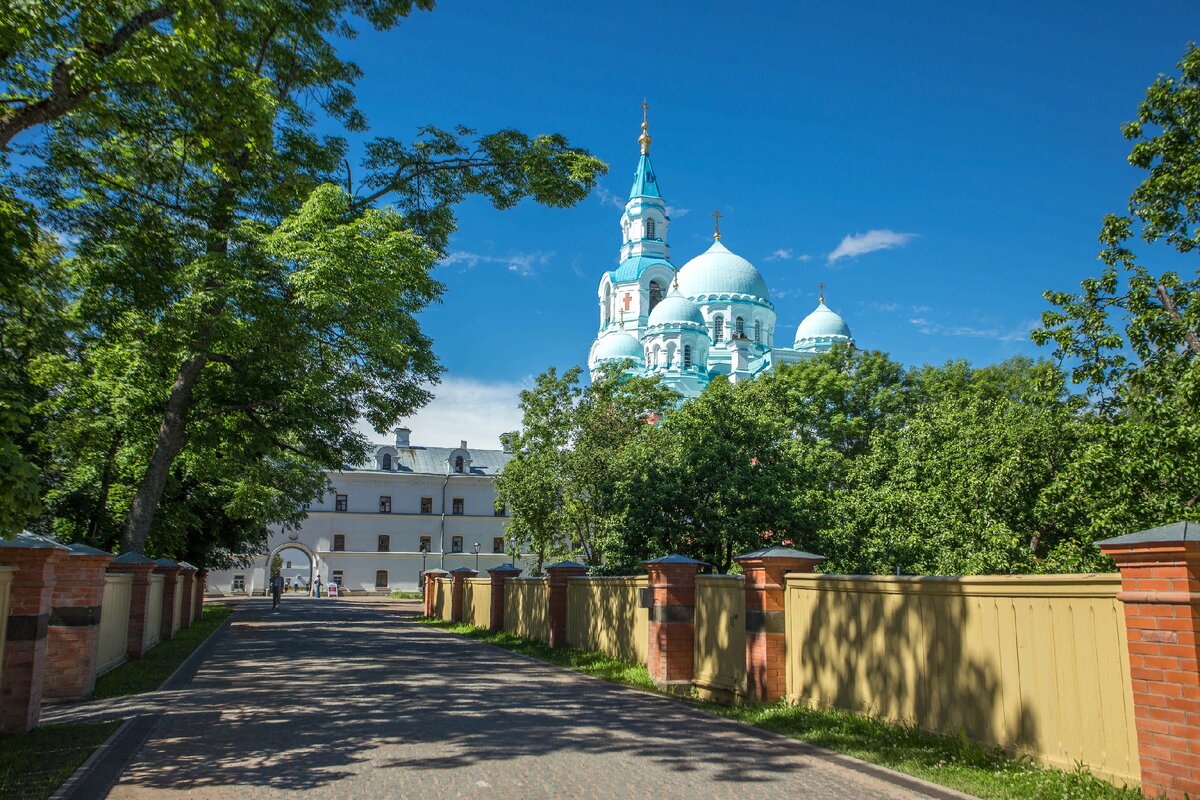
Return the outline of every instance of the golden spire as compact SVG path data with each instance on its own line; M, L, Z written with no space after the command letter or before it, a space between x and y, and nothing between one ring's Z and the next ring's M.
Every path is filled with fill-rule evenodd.
M713 215L715 223L715 229L713 239L719 241L720 239L720 235L719 224L720 216L719 210L713 212Z
M643 120L641 126L641 133L638 139L641 148L641 152L644 156L649 154L649 147L652 141L651 137L648 133L648 129L647 114L648 104L645 99L642 104L643 116Z
M825 302L824 293L825 284L823 282L819 282L818 286L819 288L819 301L822 305Z
M619 326L622 330L624 327L624 318L625 310L622 306L619 310L620 319L619 317Z
M678 269L672 267L674 275L673 282L673 288L678 290L679 286L678 279Z

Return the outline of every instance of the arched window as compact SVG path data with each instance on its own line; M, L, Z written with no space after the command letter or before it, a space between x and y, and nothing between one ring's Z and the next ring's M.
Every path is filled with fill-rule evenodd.
M721 315L714 316L713 327L713 338L715 342L719 342L723 340L724 336L724 321Z
M761 320L756 320L754 330L754 340L756 344L762 344L762 325Z
M384 454L382 457L382 469L389 472L392 468L392 460L390 454Z
M692 350L691 345L684 345L683 350L683 367L689 370L692 366Z
M649 310L653 310L658 303L663 299L664 295L663 287L656 281L651 281L649 285Z
M464 471L464 459L462 456L458 456L455 458L454 465L455 473L462 474Z
M645 224L646 238L655 238L656 234L656 229L655 220L651 219L647 219Z
M735 338L745 338L745 330L744 319L740 316L735 319Z
M612 314L612 296L611 287L606 284L604 288L603 299L602 324L606 325L610 322Z

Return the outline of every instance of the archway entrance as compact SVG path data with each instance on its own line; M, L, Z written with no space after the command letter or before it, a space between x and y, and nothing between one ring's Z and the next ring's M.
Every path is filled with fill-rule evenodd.
M265 573L268 587L272 574L272 564L277 556L281 559L281 571L285 579L285 583L290 591L311 595L318 570L318 562L316 554L307 546L298 542L286 542L275 548L266 558Z

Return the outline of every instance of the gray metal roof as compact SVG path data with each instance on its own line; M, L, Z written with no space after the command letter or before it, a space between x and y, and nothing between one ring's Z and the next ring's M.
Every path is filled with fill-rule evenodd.
M23 548L46 549L55 549L68 550L65 546L49 538L23 530L10 538L6 539L0 535L0 548Z
M736 556L734 560L765 558L791 558L824 561L825 557L817 554L777 545Z
M1116 545L1163 542L1200 541L1200 524L1186 520L1143 531L1098 541L1096 545Z
M370 450L372 457L361 464L347 464L342 467L346 471L361 471L386 472L375 468L374 454L387 447L395 453L393 473L423 474L443 476L447 474L451 457L456 452L466 452L471 460L471 466L467 474L479 476L494 476L500 473L513 454L498 450L468 448L464 451L460 448L430 447L415 446L411 447L401 447L385 444L376 444Z

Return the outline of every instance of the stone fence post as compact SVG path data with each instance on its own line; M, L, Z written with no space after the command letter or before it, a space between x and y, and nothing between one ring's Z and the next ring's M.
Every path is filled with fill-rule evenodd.
M150 577L156 566L155 562L138 553L129 552L119 556L108 565L107 571L132 575L130 607L127 635L127 654L130 659L140 659L144 652L145 628L149 614L150 584Z
M708 563L674 554L643 562L648 573L651 604L649 611L647 665L651 677L661 689L685 694L690 692L694 675L695 607L695 592L696 576Z
M494 631L502 631L504 627L504 610L506 585L509 580L522 574L520 569L510 563L500 565L487 570L491 580L490 611L490 619L489 630Z
M573 561L563 561L545 568L548 576L547 585L548 621L549 627L549 643L551 647L565 647L568 643L568 578L587 575L588 567Z
M43 694L44 679L47 669L47 641L55 574L60 563L69 556L69 550L56 542L37 535L23 532L10 539L0 538L0 565L16 567L11 581L5 646L3 650L3 662L0 666L0 734L21 733L33 729L38 723Z
M463 566L450 572L451 584L451 622L458 623L463 622L463 612L465 583L468 578L475 577L478 573L469 567Z
M101 617L107 565L114 559L113 555L81 543L68 546L71 554L61 561L57 569L49 623L47 669L44 690L45 698L81 699L91 695L95 684Z
M1117 598L1124 604L1143 795L1150 797L1164 796L1170 800L1200 797L1200 523L1186 521L1099 542L1100 549L1115 560L1121 573L1122 589Z
M745 577L747 696L754 701L771 704L786 695L786 662L785 575L790 572L811 573L816 565L826 559L818 555L781 546L774 546L737 556L734 560L742 566Z
M423 588L424 592L424 617L434 617L434 612L436 585L436 581L443 576L448 576L450 572L440 569L434 569L425 571L423 576L424 584Z
M197 569L194 565L186 562L178 562L183 571L182 576L183 585L180 624L181 630L189 628L193 621L193 607L195 596L195 581Z

